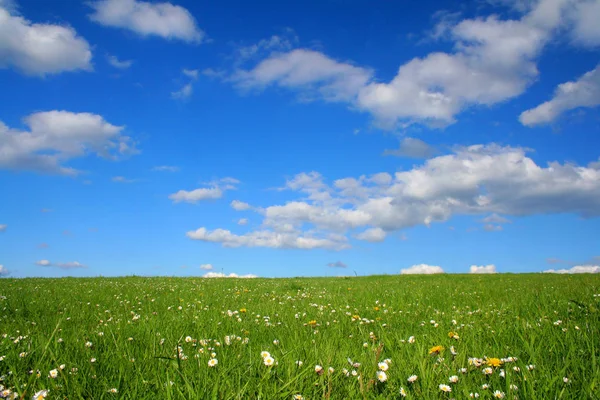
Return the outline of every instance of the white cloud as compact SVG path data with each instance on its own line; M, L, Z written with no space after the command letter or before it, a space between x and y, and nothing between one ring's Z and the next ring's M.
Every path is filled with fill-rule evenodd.
M434 148L425 142L419 139L408 137L401 139L400 145L398 149L390 150L385 150L383 154L388 155L401 157L416 158L429 158L435 154L436 152L435 148Z
M189 78L193 80L196 80L198 77L198 73L200 72L196 69L183 69L182 72L185 75Z
M130 60L119 60L116 56L112 55L107 55L107 59L110 65L111 65L116 68L121 69L126 69L130 68L134 61Z
M490 224L495 223L497 224L510 223L511 221L495 213L493 213L486 217L481 220L482 222Z
M237 221L238 226L239 225L247 225L248 223L248 219L246 218L242 218Z
M232 208L233 208L237 211L242 211L250 209L251 207L249 204L241 201L235 200L233 200L230 204Z
M5 7L0 2L0 68L14 67L27 75L34 75L41 76L63 72L79 70L85 70L89 71L93 69L91 64L92 54L89 43L77 34L73 28L59 25L34 23L18 15L11 15L12 7Z
M214 268L212 264L201 264L199 268L203 270L213 270Z
M192 96L193 92L193 87L192 83L189 83L185 85L179 90L174 92L171 92L171 96L173 99L177 99L184 100L188 99Z
M409 268L401 270L401 274L441 274L445 272L441 267L437 266L433 266L425 264L417 264L419 265L414 265Z
M497 273L495 265L492 264L484 266L471 265L469 273L474 274L493 274Z
M44 267L54 267L62 269L69 269L86 268L88 267L76 261L72 262L62 263L52 263L48 260L43 259L45 260L40 260L35 263L36 265Z
M128 29L142 36L157 36L168 39L177 39L189 42L200 42L205 36L203 31L199 29L192 14L185 8L165 2L149 2L133 0L100 0L88 3L94 9L94 13L90 15L90 20L106 26Z
M0 277L2 276L6 276L10 273L7 268L0 264Z
M210 200L222 198L223 192L220 188L216 187L211 188L201 188L190 191L181 190L169 196L169 199L173 200L175 203L180 202L184 202L195 203L199 201L206 200Z
M168 166L165 165L161 166L157 166L152 169L153 171L168 172L177 172L179 171L179 167L175 166Z
M8 225L6 224L0 224L0 232L2 232L6 231Z
M319 96L328 101L351 101L371 78L372 73L368 70L345 63L336 61L319 52L306 49L296 49L286 53L275 53L261 62L251 70L238 70L231 79L242 89L262 89L273 84L288 88L304 89L308 92L304 96Z
M524 125L531 126L550 123L567 111L582 107L592 108L600 105L600 64L596 68L586 73L577 80L559 84L552 99L522 113L519 118L520 122Z
M556 33L572 25L572 4L585 4L580 0L540 0L519 8L521 16L515 19L500 19L497 15L458 21L444 19L436 29L437 35L453 42L453 49L449 52L435 52L410 60L399 67L396 76L388 82L377 81L371 69L336 60L320 52L307 49L293 49L289 51L274 51L251 69L238 69L230 79L241 89L263 89L272 85L296 91L302 100L321 99L327 101L345 102L352 108L370 113L381 127L388 128L415 122L437 127L453 123L457 114L470 107L493 105L521 95L538 77L537 60L543 49ZM589 17L590 23L585 25L595 32L597 28L596 17Z
M327 266L333 268L347 268L347 265L344 263L340 261L335 261L337 262L328 263Z
M579 1L571 10L571 15L574 25L571 33L574 40L581 45L593 47L600 45L600 26L598 22L600 19L600 2L594 0L589 1Z
M239 275L235 273L226 274L218 272L209 272L202 276L205 278L243 278L248 279L253 278L257 278L257 276L253 274Z
M221 243L223 247L235 248L236 247L258 247L298 249L315 249L315 248L339 250L348 247L346 241L338 237L322 238L310 236L306 234L292 233L280 233L267 230L251 232L243 235L232 234L229 230L217 229L210 231L203 227L186 233L190 239L217 243Z
M355 236L357 239L366 241L371 242L382 242L384 241L386 237L386 233L383 229L379 228L370 228L360 233Z
M581 265L579 266L575 266L569 269L561 269L557 270L551 269L543 271L545 273L568 274L592 273L600 273L600 266L594 265Z
M73 158L83 157L88 154L94 154L105 157L114 158L120 155L133 154L137 152L130 137L122 135L123 126L116 126L109 123L100 115L88 113L76 113L56 110L52 111L34 113L24 118L24 124L28 126L28 130L11 129L0 121L0 168L31 170L41 172L75 175L80 171L62 165Z
M482 216L491 221L487 229L498 230L503 221L499 215L512 216L569 213L588 218L600 215L600 170L568 163L551 162L546 165L539 165L528 157L525 149L488 144L454 148L452 153L430 159L410 169L396 172L393 176L384 172L367 176L342 178L329 185L318 172L302 173L290 178L282 189L296 193L298 197L286 203L253 209L263 218L261 227L256 231L240 235L221 229L209 230L202 228L196 232L189 232L188 236L195 239L221 243L227 247L252 246L288 248L330 248L339 249L349 247L348 235L354 236L366 229L376 229L370 233L388 234L415 226L444 222L457 215ZM302 243L298 238L309 238Z

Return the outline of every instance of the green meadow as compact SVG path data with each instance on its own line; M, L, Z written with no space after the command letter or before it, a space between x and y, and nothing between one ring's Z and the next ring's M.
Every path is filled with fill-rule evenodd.
M122 278L0 279L0 398L86 399L457 399L473 398L540 399L600 399L600 275L504 274L484 275L381 276L336 278L243 279L223 278L161 278L127 277Z

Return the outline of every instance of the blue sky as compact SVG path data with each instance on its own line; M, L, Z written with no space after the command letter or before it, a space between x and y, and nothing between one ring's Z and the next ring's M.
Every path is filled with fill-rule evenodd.
M203 2L175 0L171 3L138 0L56 1L0 0L0 275L18 277L36 276L159 275L321 276L445 272L600 272L600 189L600 25L600 0L499 0L460 2L420 1L321 1Z

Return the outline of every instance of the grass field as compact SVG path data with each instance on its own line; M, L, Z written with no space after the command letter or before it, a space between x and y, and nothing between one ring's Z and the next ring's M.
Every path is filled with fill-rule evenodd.
M600 275L505 275L380 276L349 278L235 279L170 278L0 279L0 374L4 397L30 399L34 394L51 399L184 399L206 398L227 399L310 399L413 398L436 399L464 398L575 399L600 398Z

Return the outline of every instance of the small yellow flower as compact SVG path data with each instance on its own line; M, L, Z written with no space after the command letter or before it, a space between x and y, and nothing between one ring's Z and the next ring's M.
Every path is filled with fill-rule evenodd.
M310 327L315 327L317 325L317 321L316 320L312 320L308 322L308 325L312 326Z
M444 347L439 345L437 346L435 346L430 349L429 352L430 355L436 355L443 351L444 349Z
M504 363L498 358L488 358L486 364L489 366L494 367L498 367L502 365Z
M246 313L247 311L247 309L246 308L242 308L238 311L241 313Z

